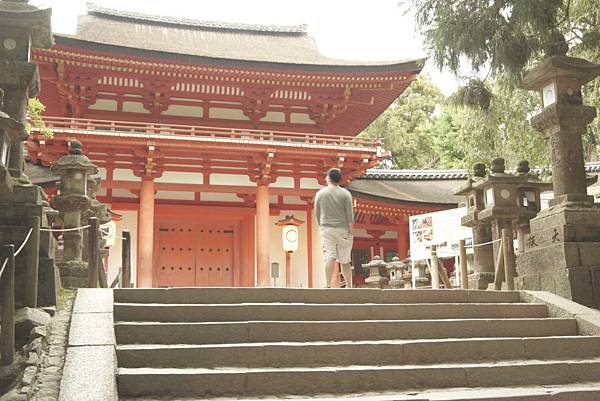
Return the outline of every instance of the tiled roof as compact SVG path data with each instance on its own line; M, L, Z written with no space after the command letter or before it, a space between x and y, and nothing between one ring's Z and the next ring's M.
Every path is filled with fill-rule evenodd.
M57 43L72 47L79 47L126 54L176 59L191 62L226 64L250 63L288 69L299 65L311 69L333 69L337 71L392 72L420 72L424 63L423 59L413 60L374 61L334 59L320 53L314 38L307 34L306 25L278 26L202 21L167 16L149 15L136 12L109 9L88 3L88 14L79 16L76 34L55 34Z
M463 169L443 170L396 170L374 169L367 170L366 175L360 178L369 179L379 179L402 180L443 180L468 179L468 171Z
M233 23L214 21L205 21L190 19L167 16L153 15L130 11L120 10L102 7L90 2L87 6L88 13L93 14L109 16L162 24L182 26L198 28L204 28L224 30L247 31L298 34L306 34L307 30L307 25L290 25L286 26L253 24Z

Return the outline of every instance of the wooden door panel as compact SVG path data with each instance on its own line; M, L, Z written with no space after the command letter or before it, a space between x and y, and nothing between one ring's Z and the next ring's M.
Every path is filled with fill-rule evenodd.
M196 272L195 268L196 260L196 251L195 247L196 227L192 224L168 222L159 223L158 232L157 283L159 287L194 287L196 279Z
M197 231L198 235L196 277L196 286L233 286L233 269L234 235L233 226L229 225L209 224L198 225Z

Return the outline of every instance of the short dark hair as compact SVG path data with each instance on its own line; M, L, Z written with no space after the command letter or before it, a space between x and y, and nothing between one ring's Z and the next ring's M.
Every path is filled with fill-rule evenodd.
M342 175L341 170L338 168L330 168L327 173L328 178L329 176L330 181L337 184L338 183L341 181Z

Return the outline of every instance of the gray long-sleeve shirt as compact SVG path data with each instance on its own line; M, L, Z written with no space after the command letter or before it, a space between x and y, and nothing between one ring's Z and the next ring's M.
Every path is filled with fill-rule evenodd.
M315 216L320 227L349 228L354 221L354 215L352 201L352 197L349 191L336 185L330 185L319 190L315 197L315 204L314 208Z

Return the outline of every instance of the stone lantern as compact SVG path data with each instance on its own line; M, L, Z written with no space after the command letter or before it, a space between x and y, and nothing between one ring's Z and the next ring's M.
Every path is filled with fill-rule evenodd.
M39 91L39 75L37 65L29 62L30 58L31 48L50 48L53 43L50 21L51 17L51 9L47 8L41 9L31 5L25 0L2 0L0 4L0 62L0 86L5 92L5 112L20 123L25 123L28 99L37 96ZM26 138L26 135L13 140L9 147L9 154L8 167L12 176L27 183L27 179L23 175L23 142Z
M6 168L9 162L9 158L10 144L16 142L26 139L27 133L24 124L12 118L7 114L1 110L4 106L4 91L0 89L0 192L12 192L12 181Z
M389 285L393 288L404 288L406 283L404 279L407 268L405 261L401 261L399 256L394 256L391 262L387 263L386 267L389 273L390 277Z
M65 229L80 227L82 212L88 209L92 203L87 192L87 179L89 174L97 174L97 168L86 156L82 155L82 144L77 141L71 141L69 147L69 154L60 158L51 168L52 172L61 176L58 194L52 200L52 204L61 214ZM65 286L85 286L87 280L86 263L82 261L82 230L65 231L63 235L64 246L63 261L60 267L63 275Z
M522 182L517 184L518 196L518 202L521 209L519 217L515 222L517 231L518 251L519 255L525 251L525 237L530 231L530 221L541 211L541 192L552 190L552 183L540 180L538 176L530 172L529 162L525 160L519 162L516 172L517 176L522 178Z
M381 270L386 268L387 264L382 260L380 256L376 255L371 261L361 266L369 269L369 277L365 281L366 286L372 288L383 288L389 283L389 278L380 274Z
M517 263L519 278L517 285L522 289L550 291L588 306L600 307L600 208L593 203L593 197L587 195L585 171L581 135L586 132L587 126L596 116L596 108L583 105L582 86L600 76L600 66L581 59L566 56L568 47L564 39L557 34L559 45L549 50L547 59L524 76L521 84L522 88L540 92L542 110L531 119L531 125L543 134L550 146L554 197L549 208L539 213L531 222L531 231L525 239L525 253L519 256Z
M463 226L472 228L474 245L488 243L492 241L492 235L491 226L488 222L480 220L478 215L480 211L484 209L484 190L480 187L474 186L475 183L485 180L486 176L486 165L483 163L476 163L473 167L473 173L465 185L458 189L455 193L457 195L463 195L467 197L467 214L460 219ZM494 266L493 247L491 243L487 245L478 246L473 249L474 267L475 272L471 278L478 289L487 289L488 285L494 281Z

